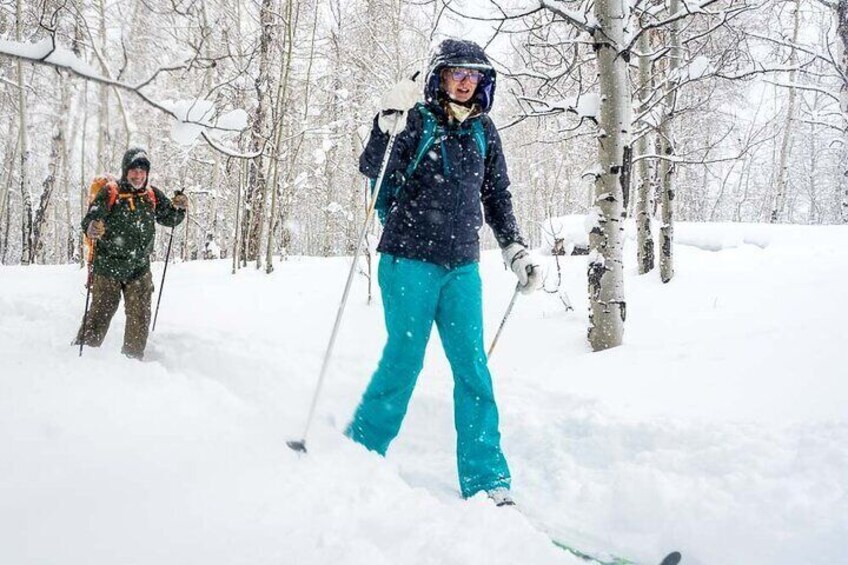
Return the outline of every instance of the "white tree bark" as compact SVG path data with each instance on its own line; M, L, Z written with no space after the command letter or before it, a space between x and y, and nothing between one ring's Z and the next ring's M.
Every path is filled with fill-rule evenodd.
M292 55L294 35L294 24L292 20L293 8L293 0L286 0L286 8L284 28L285 32L285 61L281 65L277 93L274 129L274 139L271 190L271 202L268 217L268 227L266 253L266 273L270 274L274 269L273 262L274 238L276 222L278 193L279 192L280 164L283 153L281 145L283 136L285 117L288 112L288 93L289 79L292 63Z
M30 262L35 263L42 252L47 225L47 213L51 203L51 199L55 188L56 178L65 157L63 152L65 131L68 116L70 109L70 95L67 80L61 80L60 88L61 92L58 113L58 123L55 127L51 140L50 153L47 173L42 183L43 189L35 215L33 229L32 244L30 250ZM58 230L58 225L53 228Z
M778 160L777 179L773 204L769 217L769 223L777 223L783 214L788 186L788 167L796 108L797 89L795 85L797 73L794 69L789 72L789 93L783 133ZM793 33L790 49L789 66L794 67L798 62L798 55L795 46L798 42L800 26L800 0L795 0L793 10Z
M810 137L811 149L809 157L809 205L807 219L807 224L813 224L817 221L819 204L818 203L818 169L819 159L817 127L812 121L809 125L810 129ZM818 101L819 94L814 92L814 108Z
M110 170L111 165L109 156L107 156L107 147L111 147L111 140L109 118L109 93L106 85L101 84L98 88L99 97L98 110L98 125L96 174L100 174ZM105 47L106 41L106 29L105 25L106 17L104 0L99 0L99 13L100 19L99 30L101 45Z
M9 199L11 193L13 189L14 177L14 167L19 147L20 139L20 135L14 135L9 137L3 165L6 172L2 184L3 193L0 197L0 226L2 226L2 231L0 231L0 264L5 264L8 252L8 240L10 229L11 216L10 212Z
M632 118L630 82L628 76L628 53L622 53L619 49L626 44L625 30L630 16L629 2L618 0L596 0L593 13L599 25L592 35L598 63L600 98L598 154L600 170L596 177L594 203L597 222L590 234L590 257L588 270L590 313L588 337L594 351L604 350L622 344L626 309L623 275L623 223L625 212L623 204L624 190L621 180L629 178L630 131Z
M655 244L652 232L652 192L651 173L648 159L640 159L638 163L638 188L635 209L635 213L637 229L637 258L639 274L646 274L655 268ZM638 111L641 115L646 109L651 94L651 64L649 56L650 47L649 34L644 32L638 40L639 58L639 95L640 102ZM639 156L643 156L649 153L649 134L646 130L638 140L635 153ZM648 128L647 124L639 124L640 128Z
M63 137L60 151L62 156L62 172L61 179L63 187L64 226L62 247L57 258L62 263L69 263L73 262L75 248L76 234L78 230L73 224L72 219L72 186L70 168L71 153L69 149L68 139L73 139L72 135L69 133Z
M848 123L848 0L839 0L837 6L837 53L839 68L842 72L843 82L840 92L840 107L844 118Z
M6 213L8 210L8 199L12 188L14 163L18 149L19 135L8 135L6 142L6 149L4 153L4 158L2 163L3 169L0 173L4 172L6 176L0 174L0 227L6 222ZM0 235L0 252L5 253L7 242L5 238ZM4 232L8 231L8 226L3 227Z
M321 254L330 257L343 241L343 232L339 223L339 212L337 208L338 203L335 199L335 181L337 165L338 141L330 137L331 146L325 154L322 175L324 186L322 197L323 202L321 220L323 227ZM341 82L338 77L342 73L340 28L342 24L340 16L337 20L337 26L331 32L329 40L331 44L330 51L328 55L331 72L333 76L326 101L327 107L326 112L331 122L336 123L340 118L339 107L341 103L338 92L341 87ZM336 8L339 14L341 13L340 8Z
M274 8L272 0L262 0L259 17L261 29L259 44L258 69L254 85L257 98L257 102L252 128L251 147L252 151L261 152L268 137L268 112L270 105L271 67L270 52L274 37ZM243 236L243 255L245 261L255 261L258 269L261 265L260 247L267 190L266 165L264 155L260 153L251 161L250 173L245 201L247 208L244 215Z
M240 257L238 252L241 248L241 237L242 231L241 227L242 217L241 213L242 203L242 195L244 194L249 164L247 161L241 161L238 176L234 228L232 258L232 274L236 274L239 264Z
M843 78L843 82L840 92L840 106L843 118L843 123L846 124L846 136L845 143L848 144L848 0L839 0L837 7L837 49L839 68ZM842 212L841 216L843 223L848 224L848 167L843 173L843 185L841 206Z
M661 158L659 164L659 180L661 184L661 204L660 253L660 278L665 284L674 277L673 246L673 206L675 195L674 178L674 167L671 159L675 153L673 120L676 105L679 79L678 74L683 54L679 34L679 19L668 24L668 31L670 48L668 56L668 60L664 114L660 128ZM668 0L668 14L678 14L681 10L681 0Z
M29 152L27 130L27 114L26 93L22 62L18 59L17 64L19 116L19 123L20 189L22 201L21 224L22 245L21 250L21 263L25 265L30 264L32 253L32 206L28 170ZM22 38L23 15L22 0L17 0L16 5L17 22L16 27L16 39L19 43Z

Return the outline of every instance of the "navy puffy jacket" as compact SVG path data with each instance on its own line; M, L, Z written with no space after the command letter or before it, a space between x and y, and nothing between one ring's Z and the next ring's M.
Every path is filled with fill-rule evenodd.
M515 242L523 243L513 212L506 165L498 132L487 113L491 105L494 89L494 71L489 69L478 87L478 106L483 112L460 123L451 123L438 101L439 75L444 66L488 65L488 61L480 48L471 42L451 41L442 44L448 49L436 55L430 69L425 94L426 104L444 130L444 134L423 158L408 180L403 176L418 147L424 120L417 108L409 112L406 129L397 136L391 158L388 164L383 189L401 187L389 207L378 251L401 257L426 261L450 268L479 260L479 232L484 220L491 226L501 248ZM388 138L379 128L375 117L370 139L360 159L360 171L373 180L378 176ZM483 120L487 145L484 160L473 134L472 120Z

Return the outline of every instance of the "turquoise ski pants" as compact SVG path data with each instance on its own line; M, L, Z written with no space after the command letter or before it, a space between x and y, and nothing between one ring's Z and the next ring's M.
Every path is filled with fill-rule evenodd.
M461 492L464 497L499 487L510 487L510 473L500 446L497 410L483 342L482 301L481 281L477 262L449 270L431 263L383 254L380 259L378 276L383 302L388 339L378 366L346 432L349 437L369 449L384 455L398 432L423 363L432 326L435 322L454 377L454 414L457 437L457 463Z

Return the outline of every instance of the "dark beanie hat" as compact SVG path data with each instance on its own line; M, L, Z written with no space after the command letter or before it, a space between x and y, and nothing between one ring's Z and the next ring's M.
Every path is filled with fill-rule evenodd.
M146 152L143 148L135 147L127 150L124 155L122 161L122 178L126 180L127 172L133 168L140 168L149 173L150 167L150 162Z

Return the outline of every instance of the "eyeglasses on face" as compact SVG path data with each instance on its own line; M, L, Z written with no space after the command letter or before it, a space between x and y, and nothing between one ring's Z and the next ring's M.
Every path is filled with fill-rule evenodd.
M445 69L449 75L455 82L460 82L467 78L473 84L478 84L484 74L474 69L454 68Z

